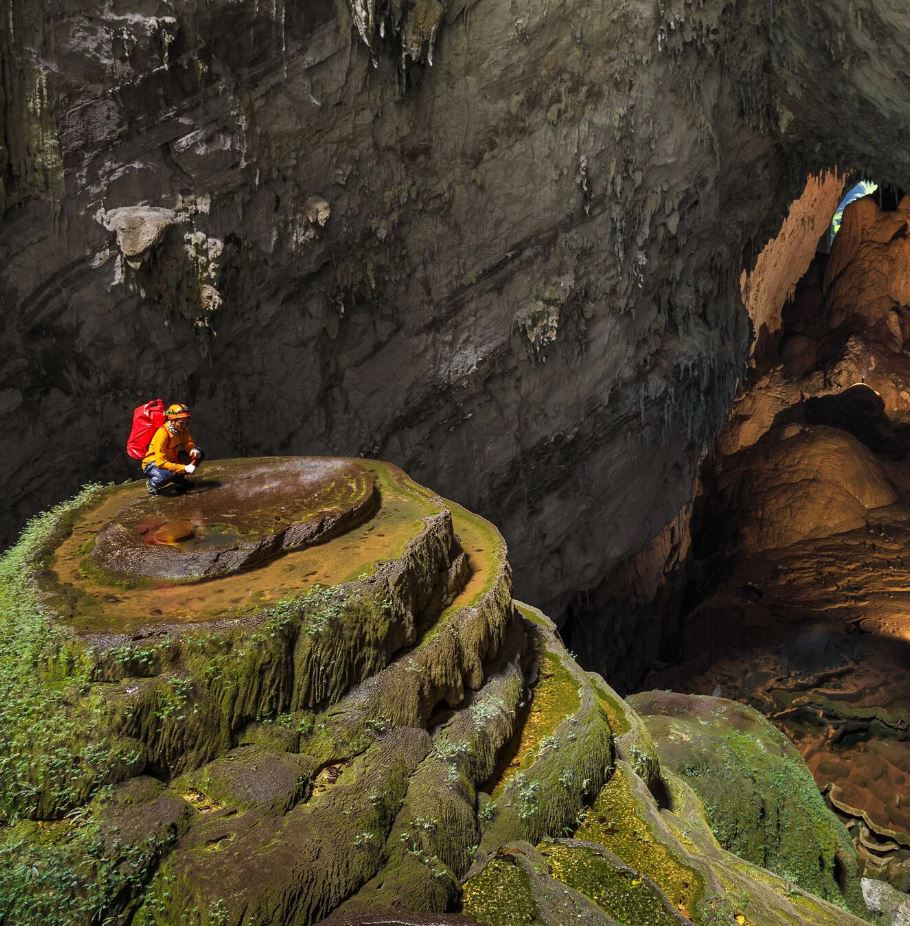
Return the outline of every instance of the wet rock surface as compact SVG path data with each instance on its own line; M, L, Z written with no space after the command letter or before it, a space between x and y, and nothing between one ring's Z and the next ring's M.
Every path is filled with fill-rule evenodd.
M97 566L125 577L200 578L231 573L284 552L322 542L368 519L379 506L372 475L356 463L315 458L273 459L206 463L186 494L171 494L128 501L100 532L90 555Z
M410 481L392 465L360 461L378 487L381 506L370 520L311 548L290 551L240 574L183 582L176 591L187 613L182 624L170 613L115 625L111 616L131 598L167 597L167 587L107 585L91 563L69 559L63 548L84 546L92 524L100 531L137 487L95 487L36 521L0 563L0 763L0 914L5 922L79 926L105 917L153 926L290 923L417 924L661 924L737 922L764 926L853 925L857 884L849 863L837 888L796 872L784 879L721 848L710 830L713 815L661 754L643 720L599 677L578 667L543 613L514 601L504 541L492 525ZM211 610L222 586L239 580L271 589L277 600ZM739 729L735 707L712 701L718 737ZM105 625L92 631L74 624L72 598ZM822 822L853 852L837 819L821 807ZM62 589L82 569L82 595ZM798 814L804 797L786 798ZM275 460L277 473L293 461Z

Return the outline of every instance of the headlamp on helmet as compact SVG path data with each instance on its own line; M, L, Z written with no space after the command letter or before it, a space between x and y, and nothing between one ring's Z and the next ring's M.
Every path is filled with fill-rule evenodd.
M168 421L183 420L189 419L190 415L189 409L186 405L180 404L171 404L166 410L165 415Z

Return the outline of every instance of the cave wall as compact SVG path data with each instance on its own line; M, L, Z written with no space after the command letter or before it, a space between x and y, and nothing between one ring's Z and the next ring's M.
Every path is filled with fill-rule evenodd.
M811 170L862 163L895 180L909 174L905 147L910 78L895 65L910 43L910 29L897 2L808 4L652 2L503 4L489 0L435 2L200 0L46 0L42 5L13 0L0 28L3 216L0 226L0 408L10 435L0 465L7 496L0 531L8 543L27 517L89 480L129 476L122 450L132 406L155 395L192 404L196 437L214 455L277 453L367 454L386 458L500 524L509 543L519 594L558 611L574 589L595 587L618 562L649 544L691 499L696 465L727 411L748 350L750 327L739 296L739 275L773 233Z
M810 176L802 193L792 204L776 236L764 246L751 271L744 270L740 281L744 306L753 324L754 338L750 349L755 365L761 366L763 360L771 364L776 358L785 305L792 300L799 282L805 275L816 255L820 238L825 234L845 190L846 179L835 171L817 176Z

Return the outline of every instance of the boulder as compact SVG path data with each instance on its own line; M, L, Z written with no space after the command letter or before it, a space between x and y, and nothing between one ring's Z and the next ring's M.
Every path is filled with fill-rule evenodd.
M728 514L726 524L728 548L755 551L787 546L809 538L818 538L848 531L865 525L868 511L894 503L897 496L874 455L854 437L845 431L822 426L808 427L792 424L777 427L767 433L759 442L724 462L718 478L718 487Z

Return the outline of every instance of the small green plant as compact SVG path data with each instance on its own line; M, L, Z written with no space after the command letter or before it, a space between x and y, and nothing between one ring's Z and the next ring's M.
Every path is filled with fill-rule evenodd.
M109 922L105 915L113 903L140 895L146 878L171 840L148 839L136 844L126 844L102 836L90 814L81 814L61 824L51 825L38 836L32 824L22 824L0 836L0 909L6 923L40 923L44 926L76 926L80 924Z
M368 718L365 722L365 727L375 735L378 736L388 732L393 726L391 719L383 715L378 715Z
M481 825L489 824L496 817L496 806L495 801L489 800L477 811L477 818Z
M492 696L476 702L470 708L471 714L476 726L481 726L488 721L496 717L503 715L507 710L505 703L502 698L496 696Z
M183 712L193 688L193 683L192 679L176 676L171 676L166 679L166 687L157 690L155 716L162 721L173 717L178 721L186 718Z
M540 783L536 781L524 781L517 787L517 794L521 803L518 813L521 820L528 820L536 816L539 810L539 797L541 789Z
M438 756L448 761L452 761L466 755L468 751L468 747L466 743L457 743L444 737L438 737L434 744L434 748Z
M438 826L438 821L434 820L429 820L422 817L415 817L411 824L412 828L427 833L431 833L435 832Z
M223 899L219 899L210 904L208 911L206 926L227 926L229 918L229 911L226 903Z
M299 600L299 606L301 613L301 629L304 633L312 635L324 630L340 620L344 612L347 602L347 596L345 588L316 585L307 591Z

